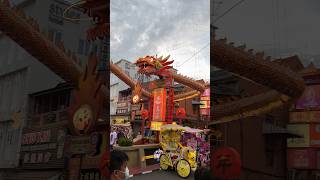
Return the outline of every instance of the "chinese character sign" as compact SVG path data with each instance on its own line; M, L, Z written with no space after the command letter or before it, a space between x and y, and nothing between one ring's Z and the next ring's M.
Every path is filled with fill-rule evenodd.
M201 104L200 107L200 111L201 115L209 115L210 113L210 90L209 88L205 90L202 94L200 100Z
M239 177L241 172L241 161L239 153L234 149L230 147L220 147L220 148L214 151L213 150L213 155L211 161L211 168L213 171L215 176L222 179L234 179Z
M158 88L153 91L154 102L153 103L153 120L156 121L163 121L165 120L166 108L166 89L164 88Z

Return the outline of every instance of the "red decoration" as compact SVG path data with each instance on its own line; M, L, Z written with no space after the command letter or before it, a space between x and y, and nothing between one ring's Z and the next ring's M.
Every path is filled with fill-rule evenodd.
M184 118L186 115L185 109L183 108L178 108L176 111L176 116L179 118Z
M149 115L149 114L148 110L144 109L141 111L141 116L143 120L144 120L148 119Z
M178 108L176 111L176 115L179 119L179 124L182 125L182 119L185 118L186 114L185 109L183 108Z
M153 81L152 80L149 84L149 89L153 90L154 89L157 87L156 83Z
M230 147L221 147L214 151L211 151L213 155L211 159L211 169L213 170L213 174L217 177L223 179L234 179L239 177L240 176L241 168L241 161L239 153L234 149Z
M101 159L99 166L100 173L105 177L108 177L109 175L108 164L109 166L109 158L110 154L108 150L106 151L105 151Z

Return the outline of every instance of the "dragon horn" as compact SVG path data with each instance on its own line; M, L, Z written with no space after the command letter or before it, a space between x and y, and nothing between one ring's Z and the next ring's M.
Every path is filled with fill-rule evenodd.
M164 66L172 64L174 61L169 61L162 64Z
M163 61L167 61L170 57L170 55L169 55L163 59Z

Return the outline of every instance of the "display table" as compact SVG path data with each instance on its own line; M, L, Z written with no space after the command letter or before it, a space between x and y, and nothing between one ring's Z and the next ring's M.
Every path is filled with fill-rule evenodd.
M128 168L145 168L147 167L147 163L145 159L145 156L153 155L153 152L160 147L159 144L146 144L144 145L136 145L124 147L121 147L117 145L114 146L115 151L116 150L120 150L124 152L128 155L129 159L128 164ZM152 158L151 160L153 160Z

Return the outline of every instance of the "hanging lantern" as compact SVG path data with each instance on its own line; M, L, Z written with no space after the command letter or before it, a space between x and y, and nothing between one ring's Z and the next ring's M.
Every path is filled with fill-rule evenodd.
M149 115L149 114L148 110L144 109L141 111L141 116L143 120L144 120L148 119Z
M153 90L153 89L157 88L157 85L155 81L151 81L148 85L149 89Z
M138 104L140 101L140 96L137 94L133 96L132 99L133 104Z
M178 108L176 111L176 116L180 119L185 118L186 117L186 113L184 108Z
M186 117L186 113L184 108L178 108L176 111L176 115L179 120L179 124L182 125L182 119Z

